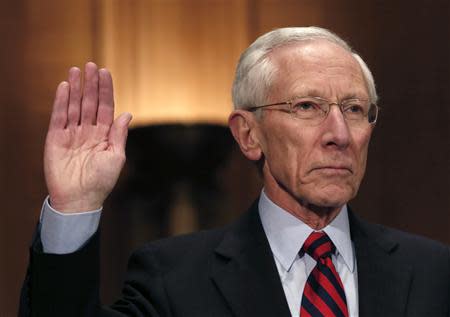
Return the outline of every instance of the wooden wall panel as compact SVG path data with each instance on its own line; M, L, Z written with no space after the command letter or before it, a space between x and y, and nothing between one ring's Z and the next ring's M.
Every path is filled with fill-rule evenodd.
M114 73L118 112L130 111L134 114L133 125L141 125L156 123L181 122L187 123L210 122L226 124L229 112L232 107L230 92L236 61L248 42L246 0L218 1L201 0L195 1L176 0L168 1L148 1L144 0L129 2L110 1L106 0L102 2L101 36L102 40L101 58Z
M80 65L93 58L92 43L91 1L81 0L68 2L53 0L33 1L3 1L0 16L2 23L2 47L1 53L2 77L2 109L2 124L1 128L2 152L0 163L2 170L0 201L2 201L2 220L0 224L1 238L2 268L0 274L0 316L15 316L17 307L20 286L24 277L28 255L28 248L41 205L46 193L42 170L42 156L44 140L55 87L61 81L65 79L68 68L73 65Z
M0 227L0 250L1 254L0 267L0 315L8 316L9 312L13 313L14 309L10 302L17 303L19 278L23 271L16 269L17 263L24 262L27 251L27 244L17 236L17 226L21 215L19 210L14 209L16 205L23 207L20 201L15 202L19 196L18 192L21 188L18 178L24 176L16 171L16 162L20 162L21 154L14 150L16 146L15 142L20 139L20 131L25 131L26 127L20 128L21 121L18 109L20 108L20 91L16 88L21 84L22 62L21 56L23 49L23 28L15 22L23 18L23 4L21 0L10 4L0 2L0 33L2 40L2 48L0 52L0 66L2 79L0 87L0 118L1 122L0 143L1 148L0 163L0 197L2 204Z

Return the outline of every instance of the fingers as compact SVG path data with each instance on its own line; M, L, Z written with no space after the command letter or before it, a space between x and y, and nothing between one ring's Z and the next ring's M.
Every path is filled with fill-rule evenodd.
M98 103L98 91L99 77L98 72L97 65L91 62L88 62L85 67L85 80L81 105L81 124L95 124L96 122L97 111Z
M118 152L125 152L126 141L128 133L128 127L132 117L130 113L124 113L114 120L113 124L111 127L109 135L109 141L114 150Z
M67 117L69 94L69 86L68 82L63 81L58 85L55 96L52 113L51 115L50 122L49 130L60 129L65 129L67 122Z
M69 70L68 83L66 81L63 87L58 87L57 96L55 99L55 106L58 98L58 121L60 125L63 119L65 127L76 126L80 124L88 124L92 125L99 124L105 125L109 128L112 124L114 120L114 101L112 77L108 70L104 69L98 70L96 63L88 62L85 66L84 87L82 88L81 72L79 68L73 67ZM66 115L62 119L61 99L65 92L67 88L67 94L64 111Z
M109 71L105 69L99 69L99 98L97 116L97 124L101 124L105 125L109 127L113 123L114 117L114 107L113 84L111 75Z
M70 86L70 92L68 112L68 126L76 126L79 124L81 111L80 106L82 96L81 91L81 73L80 69L76 67L72 67L69 71L68 81Z

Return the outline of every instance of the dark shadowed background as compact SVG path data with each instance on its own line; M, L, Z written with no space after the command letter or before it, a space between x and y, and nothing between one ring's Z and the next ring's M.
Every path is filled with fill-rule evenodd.
M120 111L131 111L135 116L135 124L130 132L127 149L128 161L118 185L105 206L102 222L102 293L104 302L109 303L118 296L128 256L131 250L149 240L180 233L222 225L237 217L257 196L262 184L254 167L242 157L225 125L231 104L229 94L233 72L240 52L259 35L276 27L318 25L332 30L350 42L365 60L373 72L380 97L381 116L372 139L366 176L358 196L350 205L366 219L424 235L450 245L450 2L446 0L375 1L347 0L137 0L133 1L91 0L64 1L52 0L2 0L0 4L1 42L0 56L1 82L0 168L2 213L0 224L0 316L15 316L20 288L28 259L28 248L46 192L42 169L42 152L55 86L66 77L67 68L93 60L112 70L116 85L116 101Z

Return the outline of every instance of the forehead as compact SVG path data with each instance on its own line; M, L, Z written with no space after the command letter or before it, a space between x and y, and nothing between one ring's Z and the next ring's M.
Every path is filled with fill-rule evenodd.
M367 86L360 66L352 54L336 44L330 42L325 40L315 40L304 42L291 44L275 49L269 57L274 65L276 70L270 93L271 97L276 98L289 98L295 95L309 95L313 94L328 98L334 98L359 97L368 98L368 93Z

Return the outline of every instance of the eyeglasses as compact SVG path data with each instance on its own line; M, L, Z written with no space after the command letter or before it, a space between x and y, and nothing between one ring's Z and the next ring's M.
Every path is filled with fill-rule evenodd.
M317 97L296 97L289 101L258 106L247 108L246 110L252 112L270 107L279 106L288 106L287 108L271 109L266 110L276 110L288 112L296 118L309 121L310 125L318 125L324 121L330 111L332 105L338 106L349 125L356 126L361 126L365 124L374 124L376 121L378 116L379 108L376 104L371 103L367 100L359 99L350 99L344 100L338 103L329 101L323 98Z

